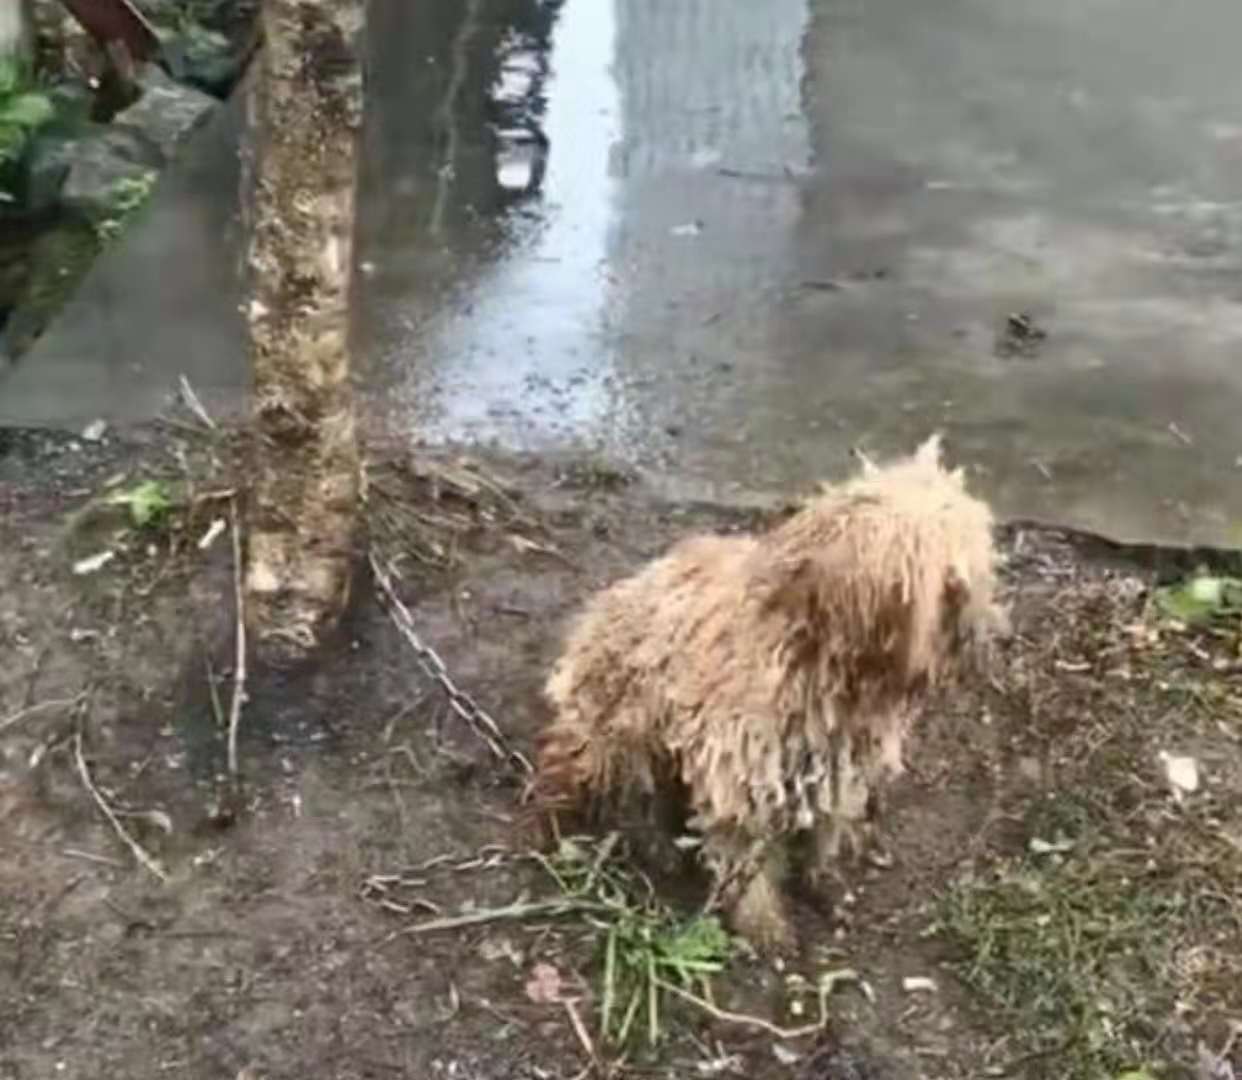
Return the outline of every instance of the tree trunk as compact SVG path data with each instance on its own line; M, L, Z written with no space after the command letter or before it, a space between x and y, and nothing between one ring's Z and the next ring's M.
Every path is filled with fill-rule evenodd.
M15 58L24 63L33 62L33 11L32 0L0 0L0 57Z
M250 157L245 171L248 188L250 298L247 313L254 380L253 486L249 508L246 618L260 657L278 664L305 658L335 624L347 601L356 545L361 477L350 376L349 323L358 135L362 111L361 68L357 50L362 22L362 0L264 0L261 16L264 42L249 90Z

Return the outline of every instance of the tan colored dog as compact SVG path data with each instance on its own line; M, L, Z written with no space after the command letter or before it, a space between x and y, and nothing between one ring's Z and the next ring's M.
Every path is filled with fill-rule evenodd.
M556 715L542 736L534 792L537 806L571 808L587 799L638 789L650 796L669 783L682 786L734 929L764 947L792 944L777 876L783 840L809 829L815 841L813 879L829 870L844 838L856 839L879 780L902 769L903 741L926 697L1007 623L994 598L994 556L989 509L966 491L962 471L945 471L937 435L908 457L879 468L864 460L862 476L824 490L785 523L761 538L694 537L592 599L571 630L565 651L545 688Z

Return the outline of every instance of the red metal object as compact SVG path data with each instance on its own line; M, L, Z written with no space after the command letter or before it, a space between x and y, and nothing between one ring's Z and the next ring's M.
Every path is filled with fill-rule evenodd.
M123 44L128 55L134 60L140 62L152 59L159 51L160 41L148 20L127 0L62 0L64 5L89 34L106 48L115 43Z

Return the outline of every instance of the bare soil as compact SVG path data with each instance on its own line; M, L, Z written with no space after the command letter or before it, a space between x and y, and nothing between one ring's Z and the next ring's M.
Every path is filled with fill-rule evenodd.
M1105 564L1060 536L1014 529L1005 538L1019 637L989 686L959 694L931 714L885 819L891 866L846 867L834 911L800 907L803 954L783 966L740 956L713 984L716 1007L790 1027L815 1018L813 1001L798 1009L788 976L854 968L867 988L842 982L828 1000L830 1021L817 1036L789 1039L670 1001L660 1047L636 1039L624 1059L595 1041L601 941L583 919L486 921L451 933L408 933L420 920L557 895L553 882L530 858L518 801L521 779L453 714L362 577L341 635L298 673L252 672L241 740L245 800L233 809L222 802L222 718L232 693L233 569L228 529L198 548L240 476L230 440L166 426L96 443L10 433L0 451L0 980L0 1079L453 1077L469 1080L597 1075L799 1077L1117 1077L1127 1068L1192 1078L1199 1040L1219 1053L1241 1011L1242 705L1237 633L1154 628L1145 604L1151 573L1114 558ZM491 712L515 747L527 751L544 711L538 693L565 617L586 594L691 531L761 527L760 513L726 506L674 505L599 462L373 454L368 510L372 539L401 569L400 592L455 680ZM98 497L153 476L168 484L179 504L168 518L140 532ZM169 877L166 883L136 863L89 794L75 756L79 746L91 782ZM1179 801L1169 792L1159 750L1198 760L1205 783ZM568 1003L527 992L537 964L558 971ZM666 884L669 902L690 908L700 892L694 880ZM109 548L118 555L95 573L74 575L73 562ZM909 977L932 978L936 989L906 989Z

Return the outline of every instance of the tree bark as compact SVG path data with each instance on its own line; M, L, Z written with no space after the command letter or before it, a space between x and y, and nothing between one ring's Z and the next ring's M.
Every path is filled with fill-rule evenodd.
M261 17L264 42L248 92L250 144L246 169L250 288L247 315L254 382L253 486L248 509L248 551L245 591L247 624L260 659L280 664L302 660L335 624L347 602L356 547L361 476L350 375L350 304L358 139L362 112L361 66L357 50L363 15L363 0L264 0Z

